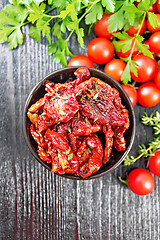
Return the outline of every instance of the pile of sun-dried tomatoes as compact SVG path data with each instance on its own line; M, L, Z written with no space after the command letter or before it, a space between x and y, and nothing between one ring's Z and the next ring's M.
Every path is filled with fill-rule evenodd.
M126 147L123 134L129 126L128 110L122 105L120 96L117 90L101 80L94 77L90 77L90 73L88 69L84 68L79 68L74 73L77 78L73 79L69 78L65 83L55 83L48 81L44 82L46 94L29 108L27 114L31 122L30 128L30 132L37 144L37 149L39 157L45 162L52 165L52 172L56 172L60 174L70 173L85 178L99 170L102 165L107 163L112 153L113 146L118 151L124 151Z

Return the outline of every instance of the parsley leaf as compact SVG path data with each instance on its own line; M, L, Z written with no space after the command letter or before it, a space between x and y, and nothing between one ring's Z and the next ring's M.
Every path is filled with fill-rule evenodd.
M153 28L159 27L158 23L156 19L156 15L154 13L150 12L148 12L148 19L150 23Z
M69 133L71 133L71 129L68 125L67 128L67 129Z
M93 165L90 169L90 173L91 172L96 169L95 168Z
M121 30L123 27L125 22L124 17L123 11L123 7L121 7L117 12L110 16L108 20L108 25L109 23L108 28L109 32L113 32L119 30Z
M73 153L72 153L68 155L68 161L72 159L73 157Z
M125 69L121 77L121 81L125 84L128 84L126 83L131 82L130 68L130 64L132 64L128 61Z
M8 4L0 13L0 43L2 43L6 41L8 41L9 48L12 50L12 49L16 48L19 44L23 44L23 35L21 29L21 28L24 24L23 23L26 18L28 14L26 9L23 7L17 6L17 7L10 4Z
M106 8L109 12L114 12L115 8L115 1L113 0L108 0L110 1L106 0L102 0L102 6Z
M93 153L92 152L90 148L89 146L88 149L89 153Z
M102 18L103 13L103 9L101 4L99 3L97 3L94 5L93 6L87 14L85 18L85 23L88 25L92 23L94 23L98 20ZM86 8L86 13L89 9L90 8Z

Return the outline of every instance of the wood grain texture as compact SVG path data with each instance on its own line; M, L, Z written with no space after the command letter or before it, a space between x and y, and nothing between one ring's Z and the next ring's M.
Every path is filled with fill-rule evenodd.
M155 177L155 187L153 192L149 195L141 197L134 194L118 181L118 175L125 176L126 172L135 167L144 167L144 162L141 160L130 167L125 167L121 166L113 172L105 176L98 179L87 181L75 181L63 178L56 175L52 174L38 163L32 156L28 149L23 136L22 125L22 114L25 101L30 91L37 82L47 74L61 67L61 65L54 64L51 57L47 57L47 41L44 39L38 43L28 37L29 28L25 26L24 33L24 44L13 51L9 50L7 44L0 44L0 80L1 84L0 99L0 110L1 114L0 119L0 170L1 174L0 181L1 190L0 199L0 239L5 239L62 240L160 240L160 179ZM153 112L160 111L160 104L155 107L149 109L138 106L135 107L136 119L137 126L136 131L135 141L130 154L134 155L140 143L148 144L146 143L152 139L152 132L150 128L143 125L139 122L140 117L145 111L149 114ZM71 41L71 48L74 54L86 53L86 49L80 49L76 42L75 36ZM92 33L85 41L86 45L94 36ZM0 5L1 10L8 1L3 1Z

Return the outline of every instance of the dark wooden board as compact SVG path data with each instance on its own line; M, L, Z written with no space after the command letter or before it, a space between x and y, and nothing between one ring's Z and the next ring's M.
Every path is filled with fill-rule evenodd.
M38 240L42 239L65 240L80 240L99 239L104 240L108 239L113 240L160 240L160 180L155 176L155 186L154 190L150 195L144 196L138 196L134 194L126 187L119 182L118 176L125 176L126 172L135 167L144 167L145 165L142 159L129 168L122 165L112 173L98 179L87 181L75 181L63 178L52 174L38 163L32 156L28 149L24 139L22 127L22 114L25 101L32 87L44 76L53 71L63 66L53 63L52 58L47 55L47 41L44 39L38 43L28 37L29 29L27 26L24 30L24 44L13 51L9 50L7 44L0 45L0 83L1 81L0 102L0 170L1 174L0 179L1 192L0 197L0 239L29 239ZM143 143L146 144L153 137L151 128L145 126L140 123L140 116L145 112L150 114L160 110L160 104L152 108L145 108L137 105L135 108L136 120L136 134L134 144L129 155L135 155L139 144ZM71 48L74 54L86 54L86 48L82 50L77 44L74 36L71 40ZM85 46L94 36L92 33L85 41ZM1 10L8 1L4 1L0 5Z

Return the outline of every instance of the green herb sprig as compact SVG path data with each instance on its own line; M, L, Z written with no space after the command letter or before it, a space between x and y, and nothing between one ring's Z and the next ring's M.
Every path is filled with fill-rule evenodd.
M23 44L23 36L22 27L29 25L30 27L30 31L29 36L33 38L38 42L42 37L46 37L48 41L48 55L52 55L55 62L60 63L64 66L67 66L67 56L73 56L73 55L68 46L69 40L74 33L77 37L77 40L82 48L84 48L84 36L85 38L84 29L79 25L83 19L89 30L97 20L102 18L103 12L113 13L109 19L109 32L118 31L125 30L122 32L114 33L115 39L113 42L115 49L122 49L124 53L131 48L131 52L129 58L123 59L127 64L121 80L125 83L132 80L131 79L130 71L137 75L137 71L135 66L135 62L132 61L133 48L137 45L137 49L145 55L153 58L152 54L143 43L144 38L139 35L141 29L146 16L153 27L157 27L156 14L149 12L150 6L154 4L157 0L144 0L139 3L137 8L134 4L134 0L124 0L120 1L116 0L50 0L10 0L10 4L5 6L0 13L0 43L8 42L9 48L12 49L17 48L19 44ZM131 47L132 39L128 35L126 31L131 25L136 27L141 23L138 33L134 36L135 40L133 46ZM118 42L116 39L126 39L125 42Z
M9 48L12 49L17 48L18 44L23 44L23 38L22 27L30 23L30 31L29 36L33 38L38 42L42 37L46 37L49 43L48 48L48 55L53 55L53 59L56 63L60 63L65 66L67 66L66 56L74 56L71 52L68 47L68 43L73 33L75 33L78 41L81 47L84 48L84 29L80 26L80 22L84 19L86 25L91 25L101 18L104 11L114 12L115 8L115 0L70 0L10 0L10 4L7 5L0 13L0 43L8 42ZM52 36L57 37L56 41L52 42Z
M132 164L142 157L147 158L153 156L154 153L159 149L160 149L160 113L158 112L157 111L155 117L152 113L149 117L146 112L145 114L141 116L141 122L145 125L151 126L153 128L154 132L154 140L149 142L147 148L144 144L140 145L139 146L138 154L139 154L136 158L132 156L127 156L124 161L124 165L127 166L131 165Z
M62 152L63 154L68 155L68 161L71 160L73 158L73 153L70 153L71 150L70 146L69 149L64 152ZM69 153L70 153L70 154Z

